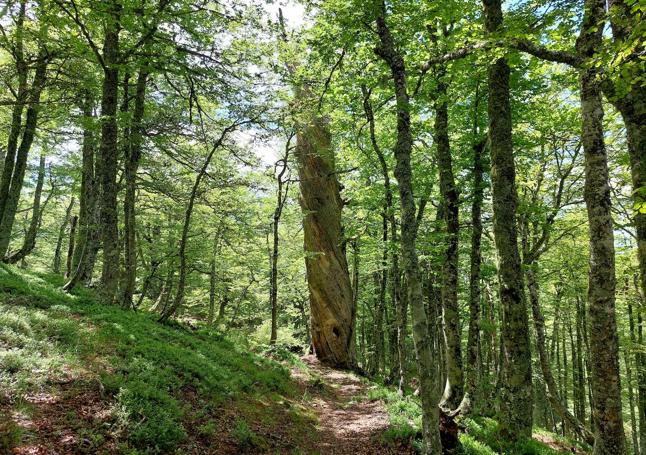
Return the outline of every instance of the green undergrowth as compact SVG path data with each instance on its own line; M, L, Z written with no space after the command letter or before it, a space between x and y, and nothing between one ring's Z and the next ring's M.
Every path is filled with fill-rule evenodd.
M111 419L109 431L117 439L119 451L129 453L168 453L189 444L194 432L204 439L218 435L222 441L223 423L232 426L226 430L233 444L240 444L240 451L265 444L262 436L254 433L251 423L264 418L270 426L274 422L272 404L288 402L294 393L288 370L277 361L248 352L244 347L238 347L213 330L192 330L179 325L161 325L153 316L97 303L90 290L80 289L70 296L61 290L62 280L57 276L34 273L3 265L0 269L0 416L3 409L29 414L34 412L28 396L71 381L97 390L102 400L110 404ZM11 435L0 439L0 452L23 439L22 430L9 420L0 418L0 425L11 429ZM284 413L289 421L305 424L294 408ZM239 409L231 422L222 417L221 409Z
M499 433L497 420L485 417L464 418L459 424L460 428L459 439L460 445L454 453L466 455L491 455L502 454L525 455L553 455L565 453L572 453L571 448L575 446L582 449L590 449L581 445L543 430L538 430L534 433L546 436L563 447L563 450L557 450L535 439L525 439L512 444L506 442ZM385 443L393 446L408 443L419 449L421 445L421 409L418 398L410 395L400 396L394 388L376 385L369 389L366 398L372 400L380 400L384 402L390 418L390 427L382 436Z

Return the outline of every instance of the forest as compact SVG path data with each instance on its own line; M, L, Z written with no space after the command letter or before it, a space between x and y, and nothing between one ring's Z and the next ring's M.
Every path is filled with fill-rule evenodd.
M0 453L15 454L543 454L646 455L646 2L633 0L0 0Z

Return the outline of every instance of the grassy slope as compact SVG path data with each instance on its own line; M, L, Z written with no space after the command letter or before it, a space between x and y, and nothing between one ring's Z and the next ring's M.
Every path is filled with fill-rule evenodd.
M69 453L86 452L166 453L177 449L190 453L230 453L246 449L251 452L283 448L300 443L299 439L310 433L313 424L305 408L289 405L296 393L287 370L278 363L240 350L215 332L189 330L183 327L159 325L151 315L135 313L95 303L91 291L81 290L70 296L60 290L61 278L26 272L13 267L0 266L0 436L0 453L9 446L50 445L63 446ZM288 439L279 437L290 426Z
M157 323L152 315L136 313L96 303L90 290L80 289L73 295L62 293L60 277L29 272L0 264L0 453L15 445L25 451L55 446L60 453L274 453L314 453L310 448L316 445L315 423L305 395L290 378L287 369L279 363L241 349L214 331L188 329L178 325L166 326ZM400 398L393 390L374 385L366 399L383 399L391 418L391 427L383 436L384 440L396 444L419 437L420 416L419 405L413 397ZM475 419L466 423L467 431L461 435L461 453L486 455L504 452L549 455L560 453L536 441L526 441L516 448L502 448L495 434L495 423L489 419Z

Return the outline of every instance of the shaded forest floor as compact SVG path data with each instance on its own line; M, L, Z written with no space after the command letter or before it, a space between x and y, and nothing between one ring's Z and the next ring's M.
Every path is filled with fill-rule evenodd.
M153 315L98 304L90 290L80 289L72 296L61 292L62 278L0 265L0 454L132 454L155 453L204 454L411 454L419 440L420 412L415 397L399 397L396 392L348 372L334 370L320 365L313 356L299 358L283 349L255 349L233 343L214 330L188 328L179 324L160 325ZM470 420L460 438L462 445L457 454L499 454L491 419ZM572 453L572 446L544 432L513 453L541 454Z

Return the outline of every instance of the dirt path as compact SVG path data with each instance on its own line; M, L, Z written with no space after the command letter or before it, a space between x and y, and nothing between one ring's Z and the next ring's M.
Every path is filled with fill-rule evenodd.
M313 449L323 454L343 455L348 454L358 455L369 454L410 454L414 453L411 447L390 447L383 444L381 438L382 433L389 427L389 417L382 401L371 401L366 398L367 387L355 374L337 370L321 365L313 355L301 358L309 367L309 374L297 368L292 369L292 375L296 381L300 383L311 396L310 405L318 420L318 441Z

